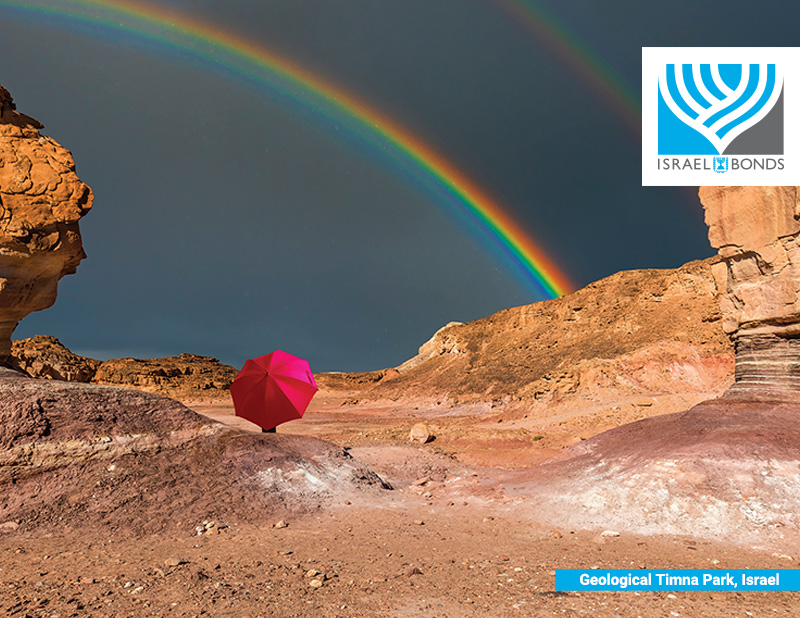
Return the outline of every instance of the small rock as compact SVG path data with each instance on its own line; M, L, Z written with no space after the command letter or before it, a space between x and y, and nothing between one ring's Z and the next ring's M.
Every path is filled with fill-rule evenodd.
M275 523L273 527L277 529L280 529L288 527L288 523L283 520L278 521L280 522Z
M19 528L19 524L14 521L8 521L0 524L0 532L11 532L16 530Z
M412 483L412 486L422 486L430 482L431 481L430 477L426 476L418 479Z
M620 533L616 531L612 530L605 530L599 535L602 537L619 537Z
M794 560L792 556L786 554L778 553L773 553L772 555L773 557L785 560L792 561Z
M414 520L413 523L414 525L418 525L420 526L424 525L424 521L422 520Z
M550 535L552 537L550 538L558 539L563 537L563 535L558 531L552 531Z
M412 428L409 435L410 442L419 442L424 444L432 440L434 436L433 435L426 424L422 423L417 423Z
M423 574L421 570L417 567L415 566L410 566L405 572L405 576L421 575Z
M177 557L169 557L164 562L165 566L170 567L175 567L187 563L187 561Z
M281 555L288 556L293 554L293 551L291 550L285 550L280 552Z
M92 584L96 583L96 582L95 578L85 576L80 578L80 583L85 584Z
M309 584L310 587L317 589L322 587L323 586L323 582L319 579L312 579Z
M320 575L318 571L314 569L310 569L305 573L305 577L314 578L318 576L316 575Z

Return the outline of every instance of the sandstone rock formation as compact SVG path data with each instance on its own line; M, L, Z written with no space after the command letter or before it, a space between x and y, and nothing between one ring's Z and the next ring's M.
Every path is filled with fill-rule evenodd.
M800 401L800 195L797 187L702 187L700 192L712 246L718 250L720 259L712 268L720 290L723 329L732 337L736 347L736 382L727 396L765 401Z
M238 372L233 367L220 363L216 358L185 353L175 357L145 359L123 358L101 361L74 354L53 337L38 335L32 338L13 341L8 365L23 371L31 377L120 386L156 393L184 401L200 401L229 400L228 388Z
M94 359L84 357L74 354L64 346L55 337L39 335L29 339L12 341L11 355L6 364L23 372L32 377L86 383L92 381L101 362Z
M238 372L232 367L221 363L214 357L184 353L174 357L144 359L122 358L105 361L100 363L92 379L92 383L122 386L165 395L182 401L224 399L229 401L229 387Z
M10 353L10 337L18 322L29 313L49 307L55 302L58 282L64 275L74 273L79 263L85 257L77 221L91 209L92 191L77 177L72 154L52 139L40 134L41 123L15 111L15 105L8 91L0 86L0 360Z

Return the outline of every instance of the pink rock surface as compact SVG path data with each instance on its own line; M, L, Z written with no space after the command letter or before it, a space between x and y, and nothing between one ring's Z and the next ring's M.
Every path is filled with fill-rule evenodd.
M576 445L544 465L508 476L502 487L511 497L523 495L525 504L549 504L544 517L569 525L647 534L685 534L697 538L718 538L743 543L797 542L800 537L800 520L796 506L800 500L800 405L768 404L724 398L702 403L687 412L654 417L613 429Z

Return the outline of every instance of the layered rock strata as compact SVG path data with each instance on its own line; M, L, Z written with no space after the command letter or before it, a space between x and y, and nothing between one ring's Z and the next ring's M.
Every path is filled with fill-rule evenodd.
M720 260L711 267L721 295L720 303L723 329L734 341L736 352L736 382L725 396L766 401L800 401L800 207L798 187L778 187L701 187L700 192L712 246L718 250Z
M10 337L19 321L31 312L47 308L55 302L58 282L64 275L74 273L79 263L85 257L77 221L91 209L92 191L77 177L71 153L52 139L38 132L44 126L34 119L18 113L9 92L0 86L0 359L6 360L11 350Z

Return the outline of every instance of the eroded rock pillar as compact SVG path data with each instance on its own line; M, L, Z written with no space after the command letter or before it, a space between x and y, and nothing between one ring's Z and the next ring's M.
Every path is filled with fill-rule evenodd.
M40 134L41 123L18 112L8 91L0 86L0 361L10 355L10 337L18 322L29 313L49 307L55 302L58 282L64 275L74 273L79 263L85 257L77 221L91 208L92 194L91 189L77 177L71 153L50 138Z
M736 352L736 382L724 396L765 401L800 401L800 208L798 186L773 187L700 187L700 193L711 244L718 252L720 259L712 268L720 294L723 329L734 341Z

